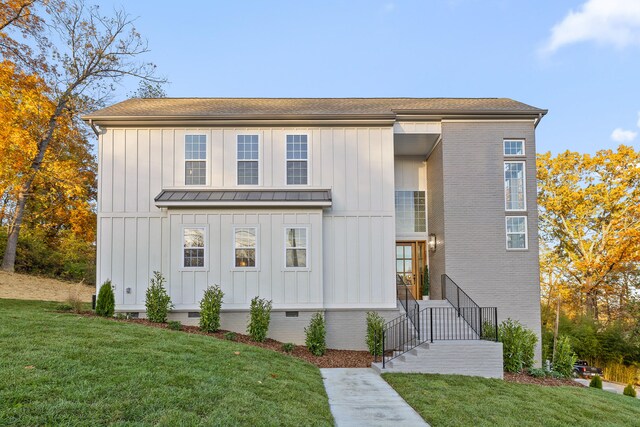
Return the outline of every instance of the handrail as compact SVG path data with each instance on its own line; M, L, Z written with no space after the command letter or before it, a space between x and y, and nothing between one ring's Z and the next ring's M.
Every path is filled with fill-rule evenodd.
M489 335L489 331L482 331L490 325L495 328L490 335L495 337L497 342L497 309L492 319L487 319L477 303L465 292L446 274L441 274L442 296L458 311L458 316L462 317L469 326L479 335Z

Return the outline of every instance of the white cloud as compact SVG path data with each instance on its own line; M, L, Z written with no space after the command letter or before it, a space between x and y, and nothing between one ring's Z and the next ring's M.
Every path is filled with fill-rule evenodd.
M605 45L611 45L621 48L631 45L640 45L640 0L588 0L576 11L570 10L567 16L551 29L551 35L541 53L552 53L564 46L580 42L590 41Z
M636 137L638 133L630 130L625 130L621 128L616 128L611 135L611 139L616 142L620 142L620 143L633 141Z

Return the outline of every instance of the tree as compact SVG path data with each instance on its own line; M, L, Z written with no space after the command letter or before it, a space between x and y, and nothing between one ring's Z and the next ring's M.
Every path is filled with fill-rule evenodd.
M165 98L167 95L161 82L152 82L144 80L140 80L137 89L132 93L129 96L133 98Z
M545 260L551 264L559 262L563 263L555 280L567 288L566 292L579 298L578 304L585 306L587 314L597 320L599 316L599 303L607 300L612 295L620 295L624 290L620 278L630 272L637 271L640 263L640 154L631 147L621 145L617 151L605 150L597 152L594 156L567 151L553 158L549 152L538 156L538 200L540 211L540 234L544 245L554 256L543 257L543 271L553 269L553 265L544 265Z
M47 26L42 26L42 31L25 33L24 27L15 25L20 19L8 23L3 30L12 28L32 37L35 46L40 50L36 53L27 55L16 55L13 39L2 33L3 41L0 51L5 58L10 58L18 72L41 80L47 88L44 92L51 103L51 109L45 113L45 120L33 122L33 126L37 131L33 133L34 150L27 153L28 165L25 173L14 176L16 199L9 222L7 244L1 268L7 271L14 271L18 239L28 202L31 198L36 179L41 174L46 156L61 129L65 127L65 120L79 121L78 114L101 105L113 89L113 84L128 76L159 82L164 81L154 77L155 68L154 64L139 62L138 57L148 51L147 44L135 30L132 19L123 10L115 11L112 16L103 15L98 6L87 7L82 0L73 0L66 2L53 0L45 4Z

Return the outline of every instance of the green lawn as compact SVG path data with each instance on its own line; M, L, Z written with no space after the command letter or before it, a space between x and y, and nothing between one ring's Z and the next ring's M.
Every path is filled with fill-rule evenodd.
M451 426L640 426L640 400L599 390L573 387L546 387L511 383L500 380L449 375L393 374L384 374L383 377L432 427Z
M297 359L266 350L223 340L96 318L52 312L57 304L0 299L0 425L199 425L329 425L333 423L319 370L315 367Z

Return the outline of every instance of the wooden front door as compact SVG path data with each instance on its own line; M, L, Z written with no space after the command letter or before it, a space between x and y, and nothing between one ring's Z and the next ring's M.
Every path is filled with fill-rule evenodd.
M398 285L406 285L415 299L421 299L421 286L424 267L426 263L425 255L425 242L419 241L413 241L409 242L396 242L396 272Z

